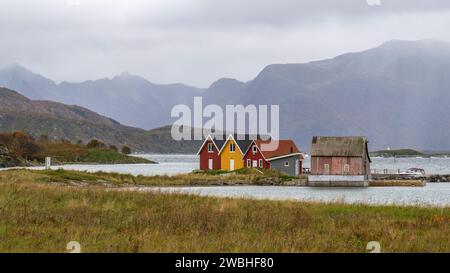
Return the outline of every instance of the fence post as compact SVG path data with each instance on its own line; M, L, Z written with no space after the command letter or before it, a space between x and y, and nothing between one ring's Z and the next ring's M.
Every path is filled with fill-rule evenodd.
M51 157L46 157L45 160L45 169L48 170L50 169L51 165Z

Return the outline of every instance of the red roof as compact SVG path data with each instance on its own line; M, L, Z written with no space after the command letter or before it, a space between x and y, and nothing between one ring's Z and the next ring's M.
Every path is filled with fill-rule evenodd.
M292 140L272 140L272 145L277 145L276 149L274 150L263 150L262 145L263 144L267 144L271 143L271 140L257 140L253 141L255 142L260 151L263 155L265 159L268 159L287 155L292 154L300 153L301 160L304 157L301 155L301 151L300 151Z

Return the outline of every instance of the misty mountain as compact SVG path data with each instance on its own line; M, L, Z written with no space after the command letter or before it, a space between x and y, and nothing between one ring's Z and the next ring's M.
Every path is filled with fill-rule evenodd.
M267 66L255 79L248 83L240 97L229 97L227 101L210 99L207 103L234 104L280 104L281 136L295 139L304 147L309 148L312 135L367 135L371 142L371 148L400 147L412 147L418 149L450 149L450 64L450 47L448 43L432 40L424 40L415 42L399 41L388 42L379 47L362 52L345 54L332 59L302 64L277 64ZM235 92L228 89L229 94Z
M232 79L220 79L205 90L183 85L155 85L138 76L123 74L113 78L79 83L65 83L57 84L16 65L0 70L0 85L5 85L33 98L43 98L86 107L103 115L109 116L122 123L148 129L170 123L170 110L174 104L191 104L193 96L203 95L205 104L280 104L281 137L295 139L304 150L309 150L312 135L365 135L370 139L370 149L383 149L389 146L433 150L450 150L450 110L450 47L449 43L433 40L409 41L394 40L369 50L341 55L331 59L299 64L275 64L267 66L251 81L245 83Z
M30 99L50 100L68 104L78 105L115 119L127 125L148 129L170 124L170 112L173 106L180 103L185 104L192 104L192 96L201 95L203 90L198 88L180 84L159 85L151 83L143 78L129 73L123 73L110 79L102 79L77 83L62 82L58 84L17 64L0 69L0 86L16 90Z
M50 101L45 101L31 100L16 92L5 88L0 88L0 132L11 131L23 131L35 137L43 135L47 135L53 140L60 140L65 139L74 142L80 140L86 143L92 139L97 139L108 144L113 144L118 146L129 145L134 151L141 152L164 153L191 153L196 150L199 143L194 141L174 141L171 137L171 127L164 127L155 129L148 131L141 129L125 126L114 120L100 115L85 108L73 105L67 105Z

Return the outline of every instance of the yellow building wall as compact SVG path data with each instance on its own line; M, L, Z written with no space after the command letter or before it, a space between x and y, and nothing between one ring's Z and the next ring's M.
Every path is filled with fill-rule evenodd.
M240 151L237 145L234 140L230 139L229 139L225 145L220 155L221 161L221 169L230 171L230 160L234 158L234 170L236 170L240 169L244 167L243 159L243 155ZM235 144L235 150L234 152L230 152L230 146L231 142Z

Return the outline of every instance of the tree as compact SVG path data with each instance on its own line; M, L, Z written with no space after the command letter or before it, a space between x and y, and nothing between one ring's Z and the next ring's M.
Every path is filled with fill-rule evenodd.
M44 135L40 135L38 138L38 142L42 142L41 143L43 142L46 143L50 141L50 139L48 135L42 134Z
M105 147L105 144L95 139L90 140L86 146L88 148L98 148Z
M32 137L22 132L14 132L9 134L3 134L0 138L0 142L4 144L10 151L11 156L15 158L34 159L37 155L42 149L42 147L36 143Z
M114 151L117 152L118 152L118 148L114 145L110 145L109 148L109 149Z
M131 150L130 147L126 146L123 146L121 150L122 153L127 155L131 154Z

